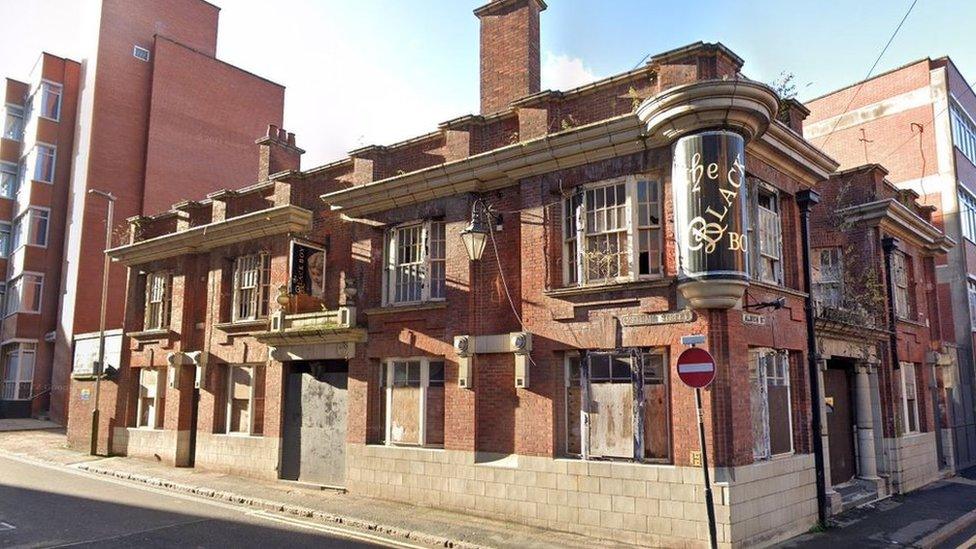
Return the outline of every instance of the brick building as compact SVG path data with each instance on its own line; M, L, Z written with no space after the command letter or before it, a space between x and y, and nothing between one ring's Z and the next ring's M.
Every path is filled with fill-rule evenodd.
M951 347L952 361L946 366L942 375L950 405L946 409L942 444L955 469L976 464L976 409L973 390L974 378L973 334L976 329L976 254L976 147L976 96L950 58L944 57L917 61L807 102L811 114L804 123L804 137L837 159L843 170L871 162L881 164L889 171L887 179L899 188L916 191L923 203L936 207L932 223L958 244L936 265L936 279L942 307L939 316L929 318Z
M719 365L716 380L703 392L709 462L714 470L719 544L725 547L772 543L808 529L817 521L819 494L834 512L853 500L841 491L873 482L874 497L911 489L934 476L938 394L921 390L933 377L929 352L941 352L942 333L919 320L938 317L938 299L928 289L937 259L951 244L934 225L928 210L884 181L884 169L872 166L832 176L838 164L800 136L806 108L741 75L743 60L720 44L697 43L654 56L640 68L567 91L539 91L540 0L497 0L474 11L481 22L481 112L445 122L428 134L390 145L364 147L333 163L304 170L294 136L273 124L259 141L259 175L252 185L177 201L168 211L131 217L128 241L108 253L128 271L121 373L110 392L103 449L183 466L346 488L353 492L649 545L699 544L708 538L693 391L676 379L682 335L700 334ZM874 235L856 254L868 261L894 261L917 287L907 314L871 310L882 322L896 322L896 344L886 339L887 326L851 326L844 300L829 304L831 249L859 242L822 217L840 206L851 233ZM856 451L865 459L846 476L831 419L855 388L859 433L875 441L874 462L867 460L868 439ZM817 198L816 187L829 205L813 216L816 271L808 278L803 226ZM828 492L818 494L816 448L820 441L830 451ZM846 388L811 405L815 387L853 375ZM870 282L876 289L893 270L882 266ZM815 310L807 287L814 281L819 304ZM896 302L882 292L879 307ZM468 246L482 251L470 260Z
M254 139L268 123L281 124L285 88L216 59L218 7L202 0L169 0L158 2L106 0L91 4L86 26L88 49L80 53L81 63L43 54L28 82L7 81L2 157L6 229L0 236L7 244L6 304L1 351L5 388L0 415L49 415L57 422L68 423L69 385L74 385L70 430L75 443L87 437L92 365L97 352L100 294L90 282L101 280L107 200L87 192L92 189L113 193L117 221L134 215L164 211L179 199L225 187L236 188L252 183L259 161ZM107 363L117 367L122 340L125 270L112 267L107 319Z
M919 205L914 191L898 189L886 179L887 171L879 165L864 165L838 172L817 187L823 198L812 217L811 256L819 373L825 397L821 403L828 497L834 512L894 493L904 493L935 480L947 464L939 432L946 423L945 367L952 364L956 355L944 338L938 321L940 306L935 276L936 266L955 243L933 224L934 207Z

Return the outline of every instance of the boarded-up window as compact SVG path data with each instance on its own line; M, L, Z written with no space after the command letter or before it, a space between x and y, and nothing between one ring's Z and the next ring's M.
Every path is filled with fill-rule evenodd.
M792 431L792 413L790 387L790 362L788 352L769 349L752 349L750 353L750 405L752 420L754 460L766 459L774 455L789 453L793 451Z
M658 352L646 352L641 355L643 371L644 424L644 457L653 460L667 460L670 456L670 419L668 405L669 401L667 373L668 369L665 354Z
M902 392L903 400L905 432L910 433L919 431L916 375L916 368L915 364L902 362L900 365L902 381Z
M444 361L421 358L387 360L385 370L386 401L385 405L386 429L385 439L387 443L394 444L436 446L444 446Z
M265 368L261 365L228 365L226 381L225 418L225 432L233 434L258 435L262 434L264 429L265 393Z
M158 370L147 368L139 369L139 394L137 416L137 427L154 429L158 427L159 423L159 395Z
M589 455L597 457L633 458L635 449L634 432L635 388L633 381L632 362L635 355L619 353L591 353L587 355L589 372Z

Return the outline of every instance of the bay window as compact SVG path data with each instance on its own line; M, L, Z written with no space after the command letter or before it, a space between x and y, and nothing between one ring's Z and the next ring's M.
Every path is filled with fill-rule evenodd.
M46 209L35 207L30 207L18 216L14 221L12 229L12 250L15 250L22 245L28 245L42 247L46 247L48 243L48 233L50 212Z
M901 362L900 365L901 374L904 429L904 433L913 433L919 431L919 418L917 397L916 366L914 363Z
M44 279L43 274L37 273L24 273L11 280L8 285L8 291L6 307L6 315L10 315L18 312L25 313L39 313L41 306L41 297Z
M259 253L236 258L234 267L233 316L233 321L243 321L267 318L269 313L270 285L270 253Z
M24 125L24 111L23 107L6 103L3 130L2 138L18 141L22 140Z
M441 221L425 221L401 225L388 230L386 236L386 268L384 272L385 285L384 304L403 304L445 299L446 295L446 249L445 224Z
M164 382L160 378L160 370L152 368L140 368L137 406L137 428L158 429L162 423L163 409L163 391Z
M793 452L792 409L790 383L790 359L788 351L763 348L749 350L750 399L753 439L753 457L757 460L767 459L774 456Z
M53 183L56 161L56 149L53 145L37 144L34 150L34 173L33 180L48 183Z
M60 119L62 91L63 87L59 84L51 82L43 81L40 87L40 116L56 121Z
M18 187L19 170L17 164L6 162L0 162L0 198L12 198L16 195L16 191Z
M441 447L444 441L444 360L416 356L415 358L396 358L384 360L381 372L381 383L384 389L385 437L387 444Z
M638 461L667 462L670 458L670 426L668 370L667 355L663 349L630 348L613 351L588 351L582 354L570 353L566 355L565 380L566 454L588 457L632 459Z
M163 272L149 273L146 278L146 292L144 330L155 330L168 328L170 323L170 277L168 273Z
M657 276L662 273L662 190L659 182L628 176L581 187L579 192L565 199L563 206L563 242L564 284L571 285L604 284Z
M3 379L1 395L3 400L30 400L33 395L33 382L35 355L35 344L30 342L21 342L8 345L3 357Z
M225 432L229 434L250 435L258 435L263 434L265 369L262 365L236 365L228 365Z

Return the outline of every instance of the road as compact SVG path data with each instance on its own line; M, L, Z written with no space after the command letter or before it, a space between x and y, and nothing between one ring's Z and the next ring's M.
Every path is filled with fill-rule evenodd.
M94 547L338 547L361 548L388 545L385 540L357 539L348 536L366 536L355 532L346 532L325 524L138 486L65 468L33 464L0 456L0 547L58 547L71 546Z

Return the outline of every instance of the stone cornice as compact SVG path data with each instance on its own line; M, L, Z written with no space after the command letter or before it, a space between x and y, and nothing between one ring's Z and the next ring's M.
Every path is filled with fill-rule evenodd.
M947 253L957 243L951 238L946 235L936 227L915 214L905 206L893 198L890 198L836 210L838 214L851 222L875 222L887 229L893 230L906 240L915 241L928 251L934 253Z
M191 228L181 232L171 233L111 249L106 252L113 260L130 266L187 254L205 252L222 246L248 241L267 236L292 232L305 232L311 229L312 211L293 205L284 205L254 212L218 222Z

